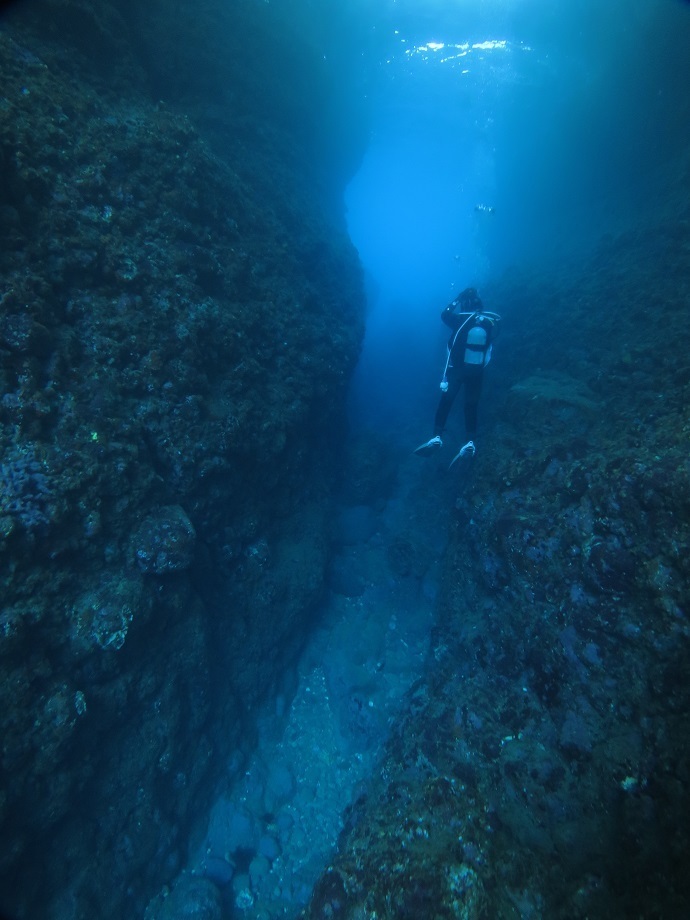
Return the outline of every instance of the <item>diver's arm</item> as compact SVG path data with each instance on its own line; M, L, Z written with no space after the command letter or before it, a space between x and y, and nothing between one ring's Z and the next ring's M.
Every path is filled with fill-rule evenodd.
M468 312L455 312L458 303L455 301L450 304L442 311L441 316L442 321L453 330L457 329L473 314Z

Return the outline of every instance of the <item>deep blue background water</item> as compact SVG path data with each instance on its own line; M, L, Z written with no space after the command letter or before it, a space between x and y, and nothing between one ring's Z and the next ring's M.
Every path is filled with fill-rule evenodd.
M675 0L615 0L557 4L547 1L460 3L449 0L406 0L384 4L370 26L372 139L366 156L346 195L349 229L371 279L371 304L367 338L355 392L355 418L376 426L430 412L442 363L443 339L437 314L455 292L472 283L481 289L513 266L537 266L575 259L607 234L627 228L659 205L672 162L689 138L687 88L690 83L690 6ZM500 312L502 304L486 303Z

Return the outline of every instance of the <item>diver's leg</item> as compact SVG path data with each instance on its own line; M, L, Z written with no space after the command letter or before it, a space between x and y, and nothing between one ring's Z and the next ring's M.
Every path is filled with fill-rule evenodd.
M434 422L434 436L441 437L445 428L448 416L454 401L459 392L463 382L462 375L456 372L452 369L448 374L448 389L441 395L437 409Z
M481 392L483 376L483 368L469 368L465 370L465 389L464 410L466 437L468 441L474 441L477 433L478 411L478 405Z
M435 452L442 446L442 435L448 415L462 383L462 377L451 370L447 374L448 389L441 394L434 421L434 433L431 439L418 447L414 452L422 457Z

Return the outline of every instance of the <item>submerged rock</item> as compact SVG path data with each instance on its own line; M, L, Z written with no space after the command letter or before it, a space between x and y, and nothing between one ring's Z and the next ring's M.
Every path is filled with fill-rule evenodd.
M190 920L221 920L222 916L220 892L211 879L184 874L180 876L169 894L159 896L148 905L144 916L146 920L179 920L184 917Z
M322 40L266 3L132 4L123 0L35 0L3 6L0 51L0 511L0 735L3 739L0 814L2 911L17 916L87 916L97 902L102 920L137 914L181 864L184 835L204 811L210 792L249 730L247 712L256 712L293 659L324 588L329 536L329 499L336 481L347 384L362 339L364 294L359 260L344 230L341 190L364 137L364 124L344 132L322 87L331 80L346 104L339 64L324 57ZM216 901L200 896L195 911L214 914Z
M155 511L144 519L133 538L132 547L134 556L139 567L144 573L158 575L184 571L192 564L196 537L196 531L181 506L166 506Z
M591 265L562 267L557 277L521 278L494 287L491 296L515 310L491 369L491 424L487 428L470 477L425 483L423 506L427 516L450 506L456 511L444 557L439 617L427 674L410 692L407 709L392 732L379 770L348 816L336 854L317 882L304 918L494 917L683 916L690 905L690 886L684 870L690 808L690 775L686 754L690 732L690 527L685 436L690 426L686 357L668 366L642 359L649 349L662 354L666 328L690 338L690 318L684 298L690 271L690 225L684 221L605 243ZM625 367L624 348L637 352L634 381ZM551 301L566 290L569 310L553 311ZM647 322L650 297L659 307L654 327ZM574 341L593 343L591 351L574 353ZM618 288L610 279L631 276L637 281Z

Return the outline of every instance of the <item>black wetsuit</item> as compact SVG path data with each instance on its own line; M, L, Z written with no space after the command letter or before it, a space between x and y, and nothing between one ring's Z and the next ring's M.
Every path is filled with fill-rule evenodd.
M467 440L474 440L476 436L478 403L481 391L484 369L490 356L491 346L498 333L498 322L483 316L479 310L473 319L466 314L455 313L456 304L451 304L441 313L441 318L453 331L448 343L450 354L446 375L448 386L447 391L443 392L438 405L434 425L434 435L442 435L452 405L461 388L465 386L464 409ZM468 344L468 336L471 330L479 327L486 332L486 342L482 345ZM471 356L475 364L465 360Z

